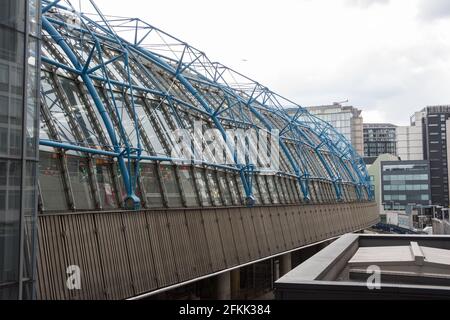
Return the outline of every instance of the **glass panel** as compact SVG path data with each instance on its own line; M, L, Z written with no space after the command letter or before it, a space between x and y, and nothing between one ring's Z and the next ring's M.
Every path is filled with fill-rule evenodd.
M286 186L286 178L284 177L279 177L279 190L281 187L281 192L283 193L284 203L291 203L291 200L290 195Z
M72 130L70 127L68 119L64 108L61 103L61 98L57 94L54 84L53 80L50 74L46 72L41 72L41 81L42 93L45 99L45 102L48 108L51 113L52 120L63 142L69 142L77 144L77 140L73 134Z
M11 282L18 281L18 268L20 233L19 227L20 223L20 196L21 174L21 161L12 161L0 160L0 230L1 234L0 241L0 283Z
M23 32L25 24L25 5L26 1L20 0L21 1L15 0L2 0L0 3L1 8L0 13L0 23L16 29Z
M18 284L14 284L16 285L13 285L5 287L0 287L0 300L17 300L18 298Z
M193 184L193 179L192 179L190 167L186 166L182 166L184 167L178 167L180 179L181 186L183 190L186 202L186 206L190 207L191 206L198 206L198 201L195 188Z
M270 204L271 202L270 197L268 192L269 192L267 188L266 183L264 176L258 175L256 175L256 176L258 183L259 188L261 193L262 200L264 204Z
M76 209L85 210L94 209L95 207L91 189L90 188L90 181L89 174L88 163L86 159L76 158L72 157L68 157L67 160L68 169L71 182L72 190Z
M97 138L97 134L93 128L88 117L88 112L85 108L84 103L80 100L78 89L76 85L73 81L66 78L60 77L61 86L64 90L67 97L69 101L73 117L74 117L80 129L83 134L84 143L88 145L94 145L99 146L100 144Z
M301 192L300 187L298 181L291 179L289 179L293 196L296 202L301 202L300 198L304 196L303 195Z
M215 172L211 170L207 170L208 185L213 202L214 206L221 206L222 204L221 197L216 177Z
M200 199L202 206L211 206L211 202L209 194L207 189L206 180L205 174L203 169L199 168L195 168L194 171L197 187L199 194Z
M245 201L246 195L243 184L242 180L239 174L235 174L237 175L235 176L239 192L239 195L242 203L246 202Z
M178 184L176 179L174 170L173 166L161 165L160 167L162 184L167 198L169 207L182 207L182 201Z
M39 18L40 0L28 0L29 4L29 33L35 36L39 36Z
M251 180L252 182L252 189L253 195L255 198L255 203L258 204L262 204L261 197L257 181L256 182L257 177L256 173L255 176L254 174ZM245 197L245 192L244 195Z
M230 192L226 179L227 179L226 176L225 172L218 171L220 172L217 173L221 191L223 197L224 203L226 206L232 205L232 200Z
M0 26L0 156L20 156L22 148L22 132L23 90L23 68L24 40L23 35Z
M26 121L26 146L27 156L35 159L37 156L37 147L38 125L37 123L38 119L38 90L37 86L38 80L37 64L38 54L38 41L30 36L29 41L28 72L27 91L27 106L26 110L27 114Z
M40 152L40 156L39 169L40 175L39 179L44 207L45 210L67 210L68 206L61 168L60 160L57 155L44 152Z
M241 204L240 200L239 193L237 185L235 181L235 175L231 173L228 173L227 176L228 183L230 190L230 192L232 199L234 205L239 205Z
M266 176L266 178L269 190L270 195L273 201L273 203L277 204L280 203L278 195L277 189L274 183L274 177L272 176Z
M280 203L284 204L288 202L287 201L285 198L285 193L283 189L282 182L282 178L278 176L274 176L273 179L278 192L279 198Z
M113 209L118 207L116 191L115 191L111 174L110 169L110 164L102 164L101 161L98 161L96 167L96 172L97 178L100 197L100 202L103 209Z
M141 164L141 168L140 179L141 179L145 189L145 194L147 202L147 207L164 207L163 203L162 192L160 187L160 183L157 175L156 168L154 164L150 164L144 163L146 164Z

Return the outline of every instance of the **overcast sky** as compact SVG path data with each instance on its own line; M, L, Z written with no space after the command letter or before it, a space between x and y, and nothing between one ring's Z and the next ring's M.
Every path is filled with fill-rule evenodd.
M216 1L198 0L95 0L105 14L138 17L187 42L206 53L214 61L218 61L243 73L303 106L327 104L348 99L350 104L363 109L364 122L389 122L400 125L408 125L409 115L427 105L450 104L450 0L236 0Z

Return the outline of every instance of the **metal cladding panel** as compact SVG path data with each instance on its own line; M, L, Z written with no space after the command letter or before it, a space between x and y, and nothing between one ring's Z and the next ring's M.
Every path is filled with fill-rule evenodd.
M183 281L194 278L198 275L198 271L195 265L194 254L195 256L195 248L191 248L188 229L184 211L182 210L174 210L168 216L168 225L170 229L171 238L171 242L173 246L173 249L176 254L174 256L179 277L179 281Z
M260 255L266 256L270 254L269 240L266 232L264 226L263 218L263 214L260 207L257 207L249 213L251 213L254 227L257 240L258 247L259 249Z
M280 218L280 214L277 207L272 207L268 208L270 219L271 217L272 224L277 245L277 251L286 251L287 249L286 242L284 234L284 231L281 224Z
M176 266L174 258L174 252L172 246L169 228L167 218L167 212L163 211L150 211L145 214L149 226L150 242L152 249L157 277L158 287L163 287L177 282L178 280L176 270Z
M247 262L251 260L249 248L247 240L245 236L245 232L243 224L243 221L240 210L230 209L228 212L230 218L231 226L238 256L239 263L242 264ZM252 227L248 232L252 232Z
M324 213L322 207L321 207L314 210L314 214L316 223L316 225L318 232L317 240L325 238L325 233L324 220L324 216L323 218Z
M62 244L62 236L60 227L55 228L55 219L58 223L60 218L59 216L48 216L40 218L38 237L39 246L38 265L37 272L38 270L38 294L46 299L66 299L66 292L65 288L66 276L66 263L64 263L64 249L61 248Z
M321 239L326 237L326 228L325 223L326 225L325 216L325 211L323 207L319 207L321 208L315 210L315 215L318 225L319 234L319 238Z
M277 207L278 211L282 229L285 240L286 250L289 250L295 247L293 236L294 231L291 224L289 219L291 215L291 211L287 208Z
M93 215L89 214L85 215L69 215L61 221L64 233L64 240L66 245L69 264L80 267L80 273L81 287L85 290L69 290L70 299L94 299L97 297L104 297L105 289L101 264L97 245Z
M327 233L327 236L332 237L336 234L336 231L333 230L337 228L339 224L339 220L338 216L335 211L335 210L332 205L327 205L327 212L325 220Z
M300 211L301 215L300 220L303 225L306 232L306 243L310 243L314 242L314 240L315 236L311 219L311 211L308 206L304 206Z
M186 212L186 219L188 228L190 245L195 251L193 255L196 268L199 274L205 274L210 273L213 271L210 253L210 249L208 246L207 238L206 237L205 224L203 220L202 213L200 210L191 210Z
M98 237L99 248L104 274L106 288L105 288L108 299L120 299L124 297L132 296L134 292L133 288L128 251L126 244L124 232L125 230L122 221L122 214L109 214L105 215L99 214L94 216Z
M218 222L216 215L215 210L203 210L202 214L204 222L207 241L213 270L218 270L225 269L227 264L225 259L224 250L221 239L220 234Z
M267 240L269 252L271 254L278 252L280 248L280 244L278 243L276 239L275 232L270 214L270 208L262 207L260 209L262 216L262 220L265 232L267 236Z
M349 232L350 230L351 223L350 220L350 214L349 205L345 205L345 208L343 208L344 219L345 225L345 233Z
M344 215L344 211L342 207L336 207L334 213L337 217L338 221L338 224L336 230L336 234L341 234L345 233L345 224Z
M255 229L252 216L252 212L250 208L240 208L239 210L242 220L244 234L249 252L249 260L255 260L261 256Z
M292 206L290 206L286 208L288 214L287 215L288 222L290 227L292 231L291 231L293 242L293 247L298 247L304 244L304 234L303 229L301 223L297 223L297 216L299 216L299 209Z
M51 236L49 243L51 250L52 268L50 272L56 272L56 280L55 284L56 294L61 299L69 299L69 291L66 285L67 277L66 269L67 271L68 262L66 254L66 250L63 239L63 234L61 226L61 217L56 216L48 219L47 224L47 228L46 232L50 232Z
M158 287L156 271L155 269L153 253L150 242L149 228L144 214L123 214L123 221L125 229L125 237L129 253L131 276L133 280L134 294L138 294L146 291L150 288L154 289Z
M348 232L372 225L378 219L375 203L360 204L283 206L244 208L202 209L107 212L52 215L40 216L38 239L39 248L38 265L38 299L121 299L165 287L241 264L261 259L319 241L328 239L336 233ZM66 268L71 264L81 266L82 291L70 293L66 286L67 275Z
M328 205L324 205L321 209L322 213L322 219L321 219L323 223L323 231L324 237L330 237L330 231L329 224L330 222L334 222L333 220L329 220L333 218L329 216L330 211Z
M233 235L230 218L229 214L227 209L216 209L217 221L220 233L220 237L222 241L223 250L225 255L226 265L227 267L231 267L235 266L239 264L239 260L235 241Z

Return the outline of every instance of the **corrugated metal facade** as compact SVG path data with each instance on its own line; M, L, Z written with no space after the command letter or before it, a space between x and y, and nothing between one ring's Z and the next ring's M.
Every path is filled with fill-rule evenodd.
M256 207L250 208L236 207L201 210L196 209L150 210L135 212L130 211L43 215L39 217L38 299L123 299L263 258L297 248L375 224L378 220L375 204L368 202L348 204ZM81 290L67 290L67 268L71 265L78 265L81 271Z

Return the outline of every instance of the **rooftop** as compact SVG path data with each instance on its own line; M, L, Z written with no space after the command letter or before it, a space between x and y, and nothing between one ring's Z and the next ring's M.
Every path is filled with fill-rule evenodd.
M374 298L383 299L398 298L402 299L419 298L450 298L450 236L406 235L378 235L346 234L281 278L275 283L277 299L308 299L312 298L339 299L370 299Z

